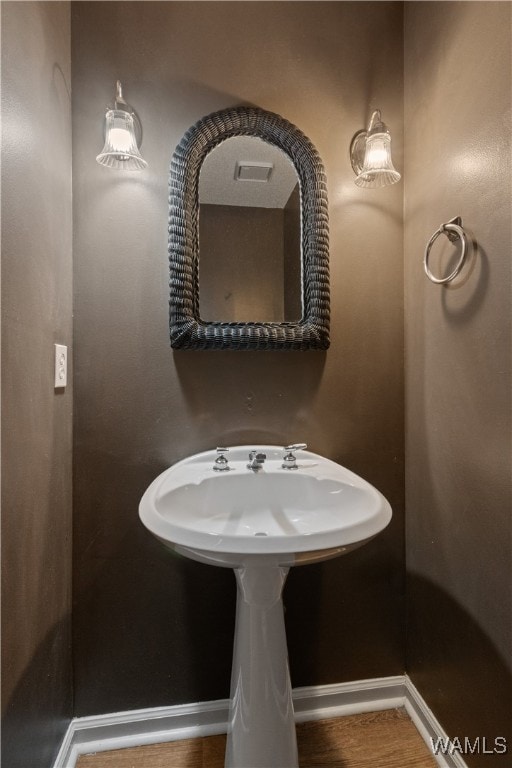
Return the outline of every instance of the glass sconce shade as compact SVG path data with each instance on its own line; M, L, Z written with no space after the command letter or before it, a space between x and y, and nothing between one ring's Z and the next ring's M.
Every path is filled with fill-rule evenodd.
M123 110L111 109L106 112L105 125L105 144L101 152L96 158L98 163L107 167L119 170L142 170L147 167L147 162L142 158L137 145L133 115Z
M99 164L118 170L144 170L147 166L147 162L142 158L138 146L142 132L140 124L135 114L123 98L121 83L117 80L116 89L116 97L113 109L107 109L105 119L105 143L103 149L96 159ZM118 104L120 104L124 108L118 108Z
M394 168L391 156L391 137L386 125L380 120L380 111L376 110L373 114L368 131L360 131L354 138L351 145L351 160L353 169L356 174L355 184L360 187L369 188L376 188L390 185L399 181L401 177L400 173Z

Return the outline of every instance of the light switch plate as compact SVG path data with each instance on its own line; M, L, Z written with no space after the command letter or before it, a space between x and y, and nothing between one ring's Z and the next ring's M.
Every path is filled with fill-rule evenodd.
M54 345L55 351L55 381L54 386L56 389L66 387L67 383L67 346L56 344Z

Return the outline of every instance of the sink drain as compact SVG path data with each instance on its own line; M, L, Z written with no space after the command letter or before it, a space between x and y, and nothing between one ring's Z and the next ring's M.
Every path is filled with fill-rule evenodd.
M258 532L253 535L257 536L265 536L269 535L265 532Z

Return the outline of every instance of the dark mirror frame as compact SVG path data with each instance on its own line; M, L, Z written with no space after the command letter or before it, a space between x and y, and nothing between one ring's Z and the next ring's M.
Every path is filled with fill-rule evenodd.
M175 349L225 349L258 350L284 349L293 350L325 349L329 348L329 249L327 183L321 159L309 139L296 127L278 115L254 107L237 107L216 112L203 118L187 131L174 153L170 167L169 196L170 328L171 347ZM201 167L208 153L220 143L233 136L255 136L281 149L290 159L296 170L300 184L301 208L302 284L303 317L299 322L218 322L201 320L199 308L199 178Z

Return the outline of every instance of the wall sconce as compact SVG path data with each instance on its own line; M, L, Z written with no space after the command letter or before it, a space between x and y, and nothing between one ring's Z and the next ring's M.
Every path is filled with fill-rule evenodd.
M116 96L114 102L114 108L107 108L105 119L105 143L101 153L95 158L99 164L118 170L142 170L147 167L147 163L142 157L138 148L142 138L142 128L139 120L133 110L122 97L122 87L120 81L116 82Z
M355 184L360 187L369 188L375 188L390 185L399 181L401 177L400 173L393 166L391 155L391 137L388 128L381 120L380 110L375 110L372 115L367 132L363 130L355 134L350 147L350 154L352 167L356 175Z

